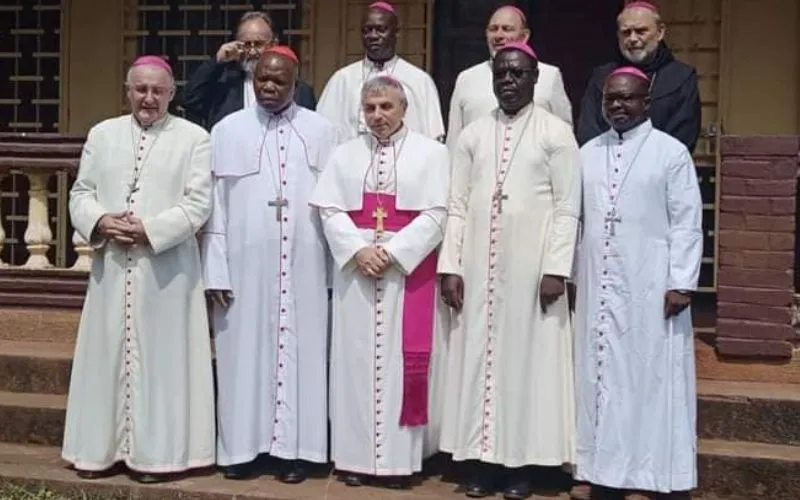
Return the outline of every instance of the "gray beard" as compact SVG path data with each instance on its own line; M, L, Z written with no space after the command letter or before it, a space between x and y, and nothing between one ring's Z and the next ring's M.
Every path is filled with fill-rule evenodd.
M245 59L241 64L242 69L247 73L251 75L253 74L258 61L253 59Z

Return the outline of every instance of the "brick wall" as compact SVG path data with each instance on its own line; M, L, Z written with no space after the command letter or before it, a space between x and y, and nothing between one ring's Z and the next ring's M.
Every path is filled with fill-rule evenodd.
M719 249L717 332L716 347L720 354L743 357L790 358L795 344L800 338L792 323L792 302L794 293L795 245L797 198L797 172L800 165L800 137L791 136L769 137L744 137L730 136L721 138Z

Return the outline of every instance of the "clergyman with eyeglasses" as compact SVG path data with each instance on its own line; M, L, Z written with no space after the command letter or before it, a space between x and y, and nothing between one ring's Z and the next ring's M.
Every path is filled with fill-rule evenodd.
M241 109L255 106L257 102L253 84L253 74L259 59L268 49L276 45L279 39L273 20L264 12L255 11L245 13L241 18L236 28L236 39L220 46L215 57L199 66L186 83L181 104L185 109L189 119L204 126L209 130L224 117ZM316 99L312 87L298 78L294 96L295 102L301 106L312 110L316 109Z

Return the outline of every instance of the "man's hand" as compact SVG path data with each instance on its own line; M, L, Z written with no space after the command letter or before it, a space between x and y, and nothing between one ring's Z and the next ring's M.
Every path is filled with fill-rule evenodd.
M457 312L460 312L463 306L464 294L464 283L461 276L450 274L444 274L441 280L441 294L445 304L452 308Z
M109 213L102 216L97 224L96 231L104 238L109 239L124 245L130 245L134 243L134 239L130 233L131 226L127 218L127 212L120 212L118 213Z
M244 48L242 42L238 41L232 41L221 45L216 56L217 63L225 63L240 60L244 53Z
M373 278L379 277L389 266L391 262L387 253L383 250L375 246L371 246L362 249L357 252L355 256L356 265L359 272L366 277Z
M676 316L689 306L691 301L691 295L687 293L681 293L675 290L671 290L666 293L665 300L665 319L668 319L673 316Z
M546 313L548 307L556 301L561 296L565 293L565 278L551 275L546 275L542 277L540 285L540 305L543 313Z
M207 290L207 295L211 297L213 303L220 307L224 309L228 308L233 298L232 292L229 290Z
M128 236L133 239L134 243L138 245L149 245L149 240L146 233L141 219L131 215L128 215L127 218L130 228L127 235Z

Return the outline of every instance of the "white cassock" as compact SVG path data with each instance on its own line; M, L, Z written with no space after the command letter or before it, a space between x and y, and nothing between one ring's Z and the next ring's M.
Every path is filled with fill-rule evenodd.
M441 331L442 312L437 307L435 252L443 236L449 173L448 154L445 146L404 127L382 146L372 135L353 139L337 149L319 182L311 202L321 209L325 231L334 260L331 377L332 458L337 469L367 475L410 475L421 470L422 458L438 452L440 394L435 391L442 386L436 375L445 362L436 357L445 352ZM417 397L406 400L404 394L411 386L407 384L404 360L413 359L406 351L407 331L404 327L408 310L417 315L429 314L430 324L415 332L431 335L430 364L422 373L422 387L411 388ZM365 277L356 270L354 256L360 250L375 243L373 210L384 205L388 208L386 230L377 242L387 250L396 262L378 280ZM400 425L406 401L425 404L427 399L429 425ZM430 274L430 287L419 304L406 287L420 277L419 270ZM406 224L392 225L404 215ZM407 299L412 307L403 310Z
M257 105L228 115L212 129L214 189L214 209L203 236L204 271L206 290L231 290L234 297L227 311L215 307L214 320L218 389L218 463L223 466L250 462L263 452L282 459L300 459L316 462L327 462L327 327L326 246L317 211L307 205L319 174L337 142L335 127L317 113L293 104L279 114L272 114ZM283 198L289 205L277 207Z
M324 89L317 104L317 111L341 128L340 137L343 142L356 137L361 134L370 134L361 107L361 90L364 83L375 76L384 75L391 76L402 83L408 102L408 107L403 121L409 129L431 138L438 139L444 136L444 129L438 92L434 82L426 72L398 56L394 56L381 67L366 58L339 69L331 76Z
M94 248L88 288L78 334L70 384L62 457L82 470L101 471L122 460L132 470L148 473L168 473L214 464L214 404L212 359L198 245L195 236L211 212L210 140L206 131L185 120L170 115L144 130L129 114L101 122L90 130L70 198L70 217L75 228ZM101 216L125 211L143 220L150 246L123 247L94 233Z
M538 289L543 275L569 276L572 268L580 202L580 177L578 147L568 124L540 108L530 104L511 118L499 111L475 121L462 132L452 158L452 181L447 224L438 267L438 273L460 275L464 281L464 302L462 312L452 315L441 444L442 450L451 453L456 461L474 460L514 467L533 465L555 466L572 461L574 418L572 362L572 332L566 294L541 312ZM504 199L502 205L495 200L499 182Z
M459 134L469 124L481 117L488 115L499 106L493 90L491 59L475 65L463 71L458 75L450 102L447 137L448 148L453 152ZM559 68L545 63L538 62L539 75L534 92L534 103L572 125L572 113L571 104L565 90L563 79Z
M696 421L694 343L690 309L669 320L664 319L665 294L669 290L695 290L702 258L702 203L695 169L690 154L679 141L655 129L648 121L620 137L616 132L608 131L581 147L584 180L583 232L578 254L575 354L578 425L576 475L580 480L615 488L665 492L690 490L696 486Z

